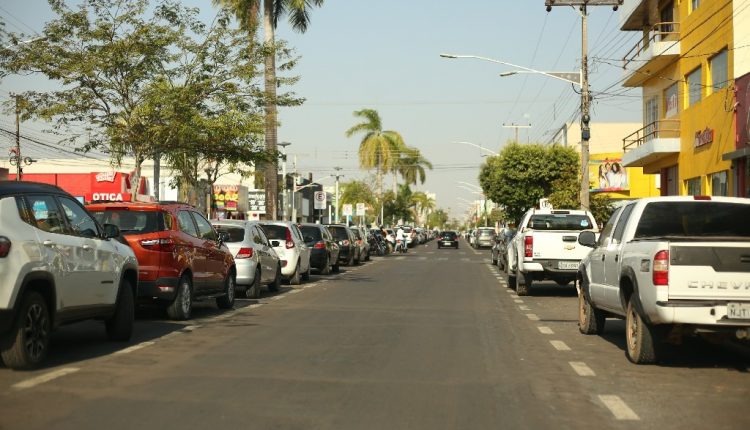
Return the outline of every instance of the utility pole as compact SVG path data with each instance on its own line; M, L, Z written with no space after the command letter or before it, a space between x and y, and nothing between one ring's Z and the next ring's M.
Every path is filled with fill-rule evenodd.
M15 95L15 106L16 128L16 145L15 149L16 165L17 172L16 173L16 181L21 181L22 177L22 158L20 144L20 112L19 95Z
M340 221L340 216L339 211L340 213L339 202L339 177L344 175L340 175L339 172L343 169L340 167L334 167L334 170L336 170L335 179L336 179L335 186L335 222L337 225Z
M290 199L287 199L286 178L286 159L287 161L286 147L292 144L289 142L279 142L276 146L281 147L282 163L282 181L283 187L282 198L280 204L282 211L282 220L286 220L289 212L287 212L287 201ZM294 190L292 190L293 195Z
M531 128L531 124L525 125L516 125L515 123L511 123L510 125L503 124L502 127L505 128L511 128L515 129L515 143L519 143L519 129L522 128Z
M292 186L291 193L291 222L296 223L296 219L297 215L295 200L295 191L297 180L297 157L295 153L293 161L293 167L294 169ZM313 216L314 218L314 213Z
M615 12L624 0L545 0L546 10L550 12L553 6L570 6L574 8L578 6L580 11L582 22L581 87L581 176L580 203L583 210L590 210L589 177L589 151L590 129L590 97L588 73L587 32L587 8L589 5L596 6L612 6Z

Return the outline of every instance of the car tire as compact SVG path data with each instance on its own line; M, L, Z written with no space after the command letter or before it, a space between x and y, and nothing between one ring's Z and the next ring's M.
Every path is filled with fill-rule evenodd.
M527 296L529 293L531 281L524 274L519 271L516 271L515 282L516 287L515 289L517 296Z
M135 309L132 285L127 279L123 279L120 284L115 312L105 323L106 332L109 339L113 341L129 341L132 336L135 314Z
M328 275L330 274L332 269L330 261L330 255L326 255L326 258L325 263L323 267L320 271L321 275Z
M292 285L299 285L301 276L300 272L301 268L301 263L298 259L295 270L293 274L289 279L289 284Z
M348 260L346 265L349 266L353 266L354 264L354 255L351 255Z
M655 327L649 324L641 317L636 308L635 303L635 294L632 294L627 306L626 319L626 356L632 363L639 364L652 364L658 361L659 357L660 337Z
M441 245L439 243L437 247L439 249L441 249Z
M579 309L579 318L578 325L580 333L588 335L598 335L603 332L606 320L606 316L604 312L592 306L585 293L582 287L578 295Z
M269 291L273 292L277 292L280 290L281 284L281 278L282 278L280 265L278 266L277 267L277 272L273 282L268 285L268 287Z
M24 295L20 311L17 315L8 338L7 343L3 345L1 355L6 366L13 369L24 370L35 368L42 362L48 353L51 334L51 320L46 302L39 293L33 291Z
M498 263L498 259L493 254L492 256L492 265L497 265Z
M339 273L340 271L340 263L337 258L336 263L337 264L332 265L332 271L335 273Z
M190 319L192 308L192 285L189 277L183 275L180 279L177 289L177 293L172 303L166 307L169 318L173 320L185 320Z
M245 293L245 297L251 299L256 299L260 298L261 282L261 272L260 268L256 268L254 279L252 285L246 289Z
M236 289L236 276L234 270L230 270L224 282L225 286L224 291L224 295L216 298L216 302L217 306L221 309L232 309L234 305Z

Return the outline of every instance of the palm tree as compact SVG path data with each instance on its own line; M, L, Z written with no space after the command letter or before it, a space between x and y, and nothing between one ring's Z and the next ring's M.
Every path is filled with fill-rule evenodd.
M399 173L407 184L416 185L418 181L421 185L426 181L426 168L431 170L433 167L431 163L422 155L419 149L411 147L407 147L405 151L403 151L398 164L397 169Z
M287 15L290 24L294 30L302 33L306 32L310 20L309 11L314 7L321 7L325 0L262 0L263 15L265 61L264 70L265 108L265 147L268 152L275 153L277 148L277 101L276 91L277 85L275 61L275 30L281 17ZM233 13L239 22L241 28L247 31L252 39L258 24L261 6L261 0L212 0L214 4L227 9ZM274 221L277 215L277 202L278 186L277 182L278 166L278 160L274 159L265 166L264 176L265 180L266 202L267 215Z
M435 208L436 206L434 199L423 192L418 191L411 194L411 202L413 203L414 207L415 218L418 224L421 223L422 216L424 212Z
M382 199L383 193L383 174L391 164L397 149L403 145L403 139L399 133L395 131L387 130L382 130L382 122L378 112L372 109L364 109L354 112L354 116L364 119L363 121L353 126L346 131L346 136L350 137L355 134L364 133L359 148L359 154L360 166L365 169L376 169L377 184L378 190L378 197Z

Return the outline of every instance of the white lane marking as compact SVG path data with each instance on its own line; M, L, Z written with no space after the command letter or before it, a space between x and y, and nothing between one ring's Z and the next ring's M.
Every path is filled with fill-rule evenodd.
M520 299L514 299L514 302L517 303L521 304L525 302L524 301Z
M446 257L441 257L436 260L440 261L448 261L448 258Z
M469 257L466 257L459 259L463 262L467 262L471 260Z
M569 362L574 371L580 376L586 377L591 375L591 377L596 376L594 371L588 366L583 362Z
M554 334L553 330L551 328L544 326L538 326L538 330L543 334L550 335Z
M279 295L280 296L275 296L268 299L270 300L275 301L279 300L283 298L283 296Z
M617 420L640 420L639 416L617 395L599 395L598 397L606 407L607 407Z
M401 256L397 257L396 256L395 260L403 260L407 257Z
M418 260L423 261L427 260L427 257L418 257Z
M289 294L295 294L301 292L301 290L299 289L295 289L291 291L289 291Z
M540 318L535 314L525 314L528 318L529 319L535 321L539 321Z
M530 309L529 307L525 305L521 305L520 307L519 305L519 309L523 311L529 311Z
M254 309L263 306L263 304L261 303L254 303L256 304L252 304L246 307L248 309Z
M571 351L571 349L565 342L556 340L550 340L550 342L553 346L553 347L559 351Z
M74 373L80 370L79 368L63 368L58 370L43 374L39 376L23 381L17 383L11 386L16 389L27 389L53 380L58 378L69 374Z
M121 350L115 352L115 354L127 354L141 349L152 345L156 342L153 341L146 341Z
M201 327L201 325L190 325L182 328L182 331L192 332L193 331L196 329Z

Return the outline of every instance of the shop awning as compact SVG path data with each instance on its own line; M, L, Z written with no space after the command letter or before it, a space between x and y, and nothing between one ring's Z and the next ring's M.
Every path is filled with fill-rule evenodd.
M736 159L750 156L750 146L746 146L746 147L732 152L726 153L722 155L722 160L726 161L729 160L734 160Z

